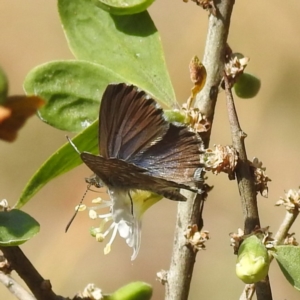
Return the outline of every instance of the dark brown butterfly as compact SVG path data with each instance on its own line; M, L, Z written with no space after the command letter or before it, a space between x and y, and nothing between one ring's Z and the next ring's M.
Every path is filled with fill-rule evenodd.
M199 192L196 186L200 180L201 170L200 157L202 144L202 140L196 133L189 131L187 126L170 123L164 118L163 111L156 102L143 91L132 85L121 83L108 85L103 95L99 115L99 149L100 155L95 155L85 152L80 154L83 162L97 175L93 177L93 183L98 186L103 184L107 186L110 193L123 192L127 193L133 189L146 190L163 196L172 200L183 201L187 199L180 193L180 189L184 189Z

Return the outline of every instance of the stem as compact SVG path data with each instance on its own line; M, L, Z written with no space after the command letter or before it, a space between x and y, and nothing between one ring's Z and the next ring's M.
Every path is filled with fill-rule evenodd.
M274 238L276 245L278 245L282 244L288 233L291 227L297 218L299 214L298 208L297 208L292 211L293 212L287 211L284 219L280 226Z
M224 75L227 105L233 145L239 154L239 162L236 168L236 174L241 201L244 220L244 230L245 234L251 233L256 226L260 227L260 223L257 204L255 184L253 174L252 176L248 160L244 140L246 135L241 129L236 111L230 86L229 85L228 78ZM267 275L266 280L255 283L255 285L257 300L272 300L272 294L268 276Z
M11 247L0 247L1 250L11 266L25 282L37 300L60 300L64 298L58 296L53 293L50 281L43 279L43 278L34 267L19 247L13 246Z
M255 285L253 284L246 284L243 292L239 299L240 300L251 300L253 297L255 293Z
M237 113L235 107L233 98L231 90L226 76L224 76L226 92L226 96L228 113L230 126L232 137L232 143L234 148L238 151L239 155L239 160L238 164L236 168L236 174L238 185L239 192L240 192L242 208L244 220L244 231L245 235L249 234L253 231L256 226L260 227L260 224L258 211L254 178L251 172L247 157L247 155L244 140L247 136L242 130L239 123Z
M2 272L0 272L0 283L7 287L7 288L13 296L20 300L36 300L36 298L27 291L21 286L9 275L5 274Z
M194 265L196 257L196 253L191 247L187 247L187 243L184 234L189 225L197 224L200 231L203 225L202 218L203 202L205 195L195 195L191 193L186 194L188 201L185 203L179 203L177 217L174 241L173 250L170 267L165 284L166 290L165 300L184 300L188 299L190 284L192 277ZM196 96L196 105L212 124L218 93L219 85L223 74L225 53L230 23L230 18L235 0L223 0L218 2L217 7L217 16L210 15L209 19L209 23L203 63L206 68L207 74L206 84L201 93ZM204 146L208 147L211 131L208 131L203 138Z

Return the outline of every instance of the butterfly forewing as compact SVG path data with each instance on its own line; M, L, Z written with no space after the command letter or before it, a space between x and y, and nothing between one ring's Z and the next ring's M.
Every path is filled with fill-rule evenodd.
M145 150L162 139L169 127L169 123L165 121L162 110L158 108L157 103L146 95L144 91L140 91L134 86L129 86L125 84L110 84L107 88L103 95L101 105L99 117L99 150L102 156L106 158L118 158L127 160Z

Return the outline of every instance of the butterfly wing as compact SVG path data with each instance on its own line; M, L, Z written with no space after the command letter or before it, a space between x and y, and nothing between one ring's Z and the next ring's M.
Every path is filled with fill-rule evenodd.
M126 161L131 158L144 151L157 142L165 135L169 127L169 123L164 119L162 110L155 101L148 96L144 91L139 91L135 86L123 84L109 84L103 95L101 105L99 116L99 150L101 155L105 158L118 158Z
M90 169L100 178L103 183L111 189L122 189L126 190L135 189L144 190L156 193L172 200L181 201L185 201L186 199L180 192L181 188L195 191L195 190L183 184L180 184L147 174L147 170L118 159L107 159L101 156L97 156L86 152L81 153L81 158Z
M202 140L196 133L189 131L187 127L171 124L170 125L169 129L163 138L157 143L144 152L129 160L130 162L147 170L147 174L158 177L163 177L164 179L173 181L182 184L193 186L197 181L201 181L201 176L202 166L200 163L200 157L202 144Z

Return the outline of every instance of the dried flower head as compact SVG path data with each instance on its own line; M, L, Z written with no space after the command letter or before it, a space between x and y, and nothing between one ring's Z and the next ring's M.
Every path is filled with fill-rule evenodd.
M200 6L204 9L206 10L211 14L215 16L216 16L217 12L216 7L213 0L191 0L194 2L199 6ZM184 2L188 2L188 0L183 0Z
M0 202L0 211L6 211L10 209L9 204L8 206L8 201L6 199L2 199Z
M4 273L5 274L10 274L13 270L12 266L11 265L4 256L0 255L0 271Z
M167 271L162 269L159 273L158 271L157 274L156 273L158 281L163 285L165 285L167 283L167 279L168 273Z
M198 108L188 108L189 105L186 103L182 105L182 110L185 115L186 122L185 123L189 125L191 129L198 133L203 132L207 132L211 127L211 123L207 120L206 116L201 113Z
M233 54L229 57L231 58L225 63L225 72L226 74L229 79L233 79L237 77L242 73L243 73L250 59L247 57L245 57L240 54Z
M211 171L215 174L219 174L221 172L227 173L231 177L232 177L238 160L238 154L234 147L230 146L214 145L214 149L206 149L205 152L201 157L201 163L203 163L207 171Z
M94 300L99 300L104 299L104 297L101 289L95 286L95 284L90 283L85 287L83 292L77 295L78 296L82 297L82 298Z
M281 197L279 201L277 201L275 205L277 206L281 205L285 206L286 210L290 211L291 212L296 211L294 210L300 211L300 189L296 190L295 189L291 189L286 192L284 197Z
M262 228L256 227L253 231L252 233L245 235L243 230L239 228L237 233L230 233L230 244L234 249L234 254L237 254L242 241L251 236L254 235L258 236L261 240L263 244L267 245L271 243L273 243L272 232L269 232L269 228L268 226L264 228Z
M253 158L253 160L254 161L250 162L250 167L252 168L255 179L255 183L256 191L261 193L260 194L264 197L267 198L268 196L268 182L270 182L272 180L265 174L266 168L261 165L263 165L261 161L260 162L258 158Z
M205 243L209 238L209 232L207 231L199 231L198 226L195 224L188 227L186 231L185 236L188 241L188 244L192 246L193 250L196 251L203 249L205 249Z
M234 250L234 254L237 254L240 245L243 240L244 235L244 231L242 229L238 228L238 232L236 233L231 233L229 234L230 238L230 244L233 248Z
M298 246L299 244L296 240L295 235L294 237L295 233L290 233L292 234L287 234L287 235L283 243L285 245L289 245Z

